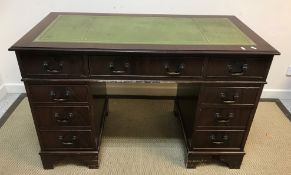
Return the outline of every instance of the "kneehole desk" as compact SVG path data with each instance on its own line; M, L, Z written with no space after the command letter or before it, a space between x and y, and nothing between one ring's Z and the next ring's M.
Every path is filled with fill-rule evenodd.
M195 168L198 163L214 159L224 162L231 168L240 168L244 153L244 148L261 93L274 55L280 54L276 50L241 22L235 16L144 15L70 13L51 13L9 49L16 52L17 59L28 97L41 149L40 154L44 169L52 169L55 163L64 159L74 159L82 162L90 168L98 168L99 162L98 158L104 119L108 112L108 96L105 85L106 82L137 83L177 83L177 94L175 102L174 114L180 119L184 136L186 149L185 162L187 168Z

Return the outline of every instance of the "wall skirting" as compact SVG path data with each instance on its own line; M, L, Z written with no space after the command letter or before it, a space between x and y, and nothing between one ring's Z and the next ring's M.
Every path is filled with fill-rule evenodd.
M4 85L7 91L7 93L26 93L25 88L23 83L8 83L4 84Z
M6 85L0 85L0 99L1 99L5 96L7 92L5 86Z
M289 89L264 89L262 94L261 98L269 98L284 99L291 99L291 90Z
M291 99L291 90L289 89L264 89L262 94L262 98L268 98L287 99ZM7 83L1 86L0 87L0 98L2 93L4 94L9 93L26 93L23 83ZM148 95L150 90L152 90L154 94L158 95L154 91L158 90L157 91L162 92L162 95L167 95L165 94L174 95L173 93L175 88L176 87L172 85L171 84L169 88L163 88L163 91L161 91L161 88L157 87L157 89L155 90L155 88L146 88L145 95ZM131 91L135 91L135 88L132 86L126 86L122 85L122 88L124 89L119 89L118 92L129 92L134 93ZM110 88L109 92L115 93L117 86L108 85L106 86ZM140 95L141 91L141 90L145 90L139 86L138 87L137 85L136 90ZM158 86L158 84L155 84L155 86ZM164 85L160 85L163 87L164 87Z

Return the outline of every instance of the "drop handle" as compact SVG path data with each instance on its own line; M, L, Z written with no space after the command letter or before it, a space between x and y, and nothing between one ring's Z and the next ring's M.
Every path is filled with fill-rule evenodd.
M130 64L128 62L124 63L124 70L116 70L115 65L112 61L109 65L109 70L110 68L111 73L116 74L123 74L127 72L130 66Z
M57 95L56 91L52 90L49 92L49 96L50 95L52 100L58 102L64 102L68 100L71 95L71 91L69 90L65 90L64 94L63 96L65 97L57 97Z
M179 65L176 69L176 71L171 71L170 68L169 64L167 62L164 66L164 68L167 74L173 76L181 75L183 70L184 70L185 66L184 64L179 64Z
M77 137L78 136L70 136L72 137L68 139L67 137L63 136L58 136L58 140L60 140L63 145L74 145L76 143Z
M221 92L220 95L221 100L222 98L223 103L227 104L231 104L236 103L239 97L239 93L238 95L237 93L233 95L229 100L224 92Z
M230 113L226 116L223 116L219 113L215 113L215 117L217 122L220 123L226 123L230 122L230 120L234 117L234 113Z
M212 144L221 145L226 143L229 139L230 138L226 135L225 135L220 138L221 139L217 138L217 136L213 134L214 135L210 135L210 139Z
M61 116L61 114L60 113L56 113L55 112L54 117L57 123L64 124L68 124L72 120L74 115L72 114L74 113L68 113L67 115Z
M233 65L229 64L227 65L228 71L229 72L231 76L241 76L245 74L247 72L248 68L248 64L243 64L238 67L239 68L233 68L237 65Z
M44 61L43 63L43 67L44 71L48 72L49 73L58 73L62 72L63 66L63 62L58 62L57 64L54 60L54 62Z

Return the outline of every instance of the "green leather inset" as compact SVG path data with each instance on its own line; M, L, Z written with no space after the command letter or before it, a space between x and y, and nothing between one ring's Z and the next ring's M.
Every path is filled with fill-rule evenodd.
M78 43L97 43L120 44L156 44L179 45L255 45L255 43L249 38L227 18L201 18L179 17L156 17L134 16L107 16L73 15L59 15L33 42L55 42Z

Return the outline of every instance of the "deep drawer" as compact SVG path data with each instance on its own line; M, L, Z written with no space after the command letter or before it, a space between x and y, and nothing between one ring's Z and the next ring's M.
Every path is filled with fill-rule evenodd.
M213 108L203 107L198 110L198 114L195 119L196 126L199 127L240 127L245 128L253 110L253 108L251 107L242 107L222 108Z
M77 102L88 102L88 89L86 85L30 85L28 88L31 101L34 102L45 102L56 103Z
M236 104L255 104L258 96L260 93L260 87L204 87L202 91L201 99L200 100L202 104L223 104L227 105Z
M204 59L199 57L174 57L152 56L136 56L132 57L120 56L90 56L89 59L90 68L90 72L91 76L119 76L132 76L165 77L180 77L184 78L189 77L202 77L203 65Z
M62 54L41 54L33 53L31 54L20 54L18 55L20 63L22 67L21 72L22 70L22 77L39 77L37 76L44 77L64 78L68 77L73 78L87 77L88 75L88 67L86 59L81 55L76 54L72 55Z
M40 131L40 139L44 148L45 149L49 150L50 149L63 149L67 150L74 149L93 149L97 146L94 140L94 137L91 131Z
M241 57L243 56L232 55L234 56L221 57L221 58L217 57L209 59L206 73L206 77L208 78L212 78L239 79L247 79L262 80L266 79L266 77L268 73L272 58L267 57L269 56L263 58L259 58L255 56Z
M244 131L195 131L194 134L192 142L193 142L193 149L240 149L244 134Z
M91 124L91 122L89 114L89 106L63 106L65 107L59 106L37 106L33 108L33 112L36 118L37 118L37 122L40 129L65 129L75 127L89 127Z

